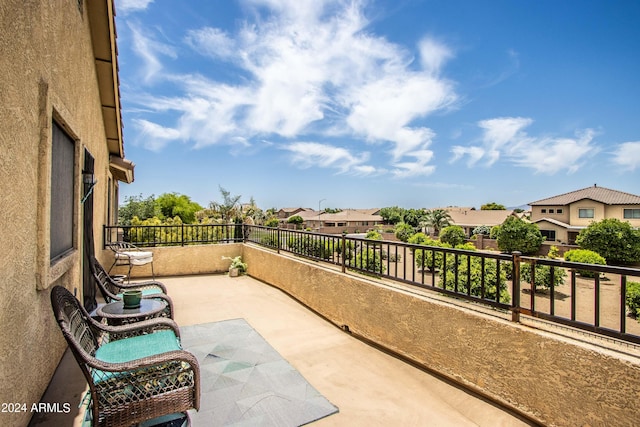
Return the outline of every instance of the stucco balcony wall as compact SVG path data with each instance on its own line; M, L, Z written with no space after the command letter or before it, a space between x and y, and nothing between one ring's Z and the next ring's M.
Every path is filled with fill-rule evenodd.
M518 324L502 318L451 304L445 298L433 297L399 286L394 286L353 274L344 274L316 263L285 256L251 245L245 245L241 250L250 275L284 291L339 326L345 325L353 334L375 343L428 369L516 410L545 425L635 425L640 416L637 399L640 381L640 364L636 358L581 341L559 336Z
M153 252L153 269L156 277L220 273L227 271L230 263L229 259L222 259L227 256L231 258L241 255L243 246L240 242L227 244L195 245L145 248L141 250ZM131 273L132 278L151 278L151 264L140 266L133 266ZM114 260L114 253L110 250L103 250L104 268L109 269ZM129 266L115 266L110 274L126 274Z

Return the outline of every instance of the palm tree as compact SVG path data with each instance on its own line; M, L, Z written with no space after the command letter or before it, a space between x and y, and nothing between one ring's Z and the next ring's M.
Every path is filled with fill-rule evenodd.
M433 235L438 236L441 230L451 224L452 218L446 210L442 209L434 209L426 212L425 219L421 224L422 227L428 227L433 229Z

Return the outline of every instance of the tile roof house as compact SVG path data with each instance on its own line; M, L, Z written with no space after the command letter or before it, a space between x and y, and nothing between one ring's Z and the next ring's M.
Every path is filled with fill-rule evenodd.
M509 216L515 215L514 210L479 210L463 208L446 208L451 218L451 224L461 226L464 230L466 235L470 237L476 227L485 225L491 227L502 224Z
M529 203L531 207L531 221L537 224L548 241L555 241L563 243L574 244L578 233L592 222L612 218L627 221L634 227L640 227L640 196L593 185L595 186L585 188Z
M299 216L303 218L302 228L332 234L339 234L345 231L350 233L357 232L364 232L374 228L375 225L383 224L383 218L377 214L380 210L379 208L367 209L346 209L336 213L321 212L311 209L300 208L296 209L289 209L290 215L280 220L282 227L287 227L287 221L290 216ZM285 211L282 208L280 212Z

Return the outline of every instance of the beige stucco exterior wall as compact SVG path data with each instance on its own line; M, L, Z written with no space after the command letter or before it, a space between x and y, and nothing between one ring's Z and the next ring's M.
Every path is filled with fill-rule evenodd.
M153 252L153 271L156 277L220 273L228 271L230 260L225 258L231 258L241 255L243 245L239 243L221 244L166 247L145 248L141 250ZM131 270L131 277L136 278L151 278L151 264L140 266L134 266ZM103 251L105 269L109 269L113 262L113 252L109 250ZM110 274L127 274L128 266L115 266Z
M533 222L543 218L550 218L565 223L569 223L570 219L570 207L566 205L562 206L557 206L532 206L531 213L531 221ZM550 208L554 210L554 213L549 213ZM562 210L562 213L557 213L558 208ZM546 213L542 213L542 209L546 209Z
M630 219L624 218L624 209L640 209L640 205L609 205L605 207L605 218L616 218L622 221L630 223L632 227L640 227L640 219Z
M640 416L640 408L637 403L640 366L636 360L576 341L549 334L495 317L454 306L442 300L414 293L373 280L343 274L336 270L323 268L317 264L288 257L247 244L243 249L243 258L248 264L248 274L283 290L339 326L346 325L352 333L377 343L457 382L524 413L546 425L635 425Z
M575 226L588 226L592 222L596 222L605 219L605 205L599 202L594 201L589 199L585 199L574 203L570 205L570 215L569 224ZM594 209L594 218L579 218L579 209Z
M66 346L53 317L49 298L52 285L61 284L81 295L81 172L83 147L87 147L95 159L97 186L94 192L95 235L100 236L106 201L106 184L108 180L108 156L86 7L81 12L76 1L41 1L3 0L0 4L0 64L1 68L0 91L2 98L0 105L0 180L2 187L2 231L0 241L3 252L0 265L0 402L14 402L27 404L27 412L0 413L0 425L25 426L31 417L30 404L38 401L45 390ZM76 141L75 204L74 209L75 251L52 266L49 260L49 229L51 138L53 119L60 123Z

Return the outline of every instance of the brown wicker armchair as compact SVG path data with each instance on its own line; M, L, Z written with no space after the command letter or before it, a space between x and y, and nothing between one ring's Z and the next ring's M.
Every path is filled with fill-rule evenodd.
M162 283L156 280L133 283L123 283L112 278L96 258L92 256L90 268L99 290L106 303L122 300L122 294L125 290L132 289L141 289L144 298L158 299L166 303L167 307L163 316L173 318L174 309L172 300L167 294L166 286Z
M153 267L153 252L149 251L144 251L131 243L122 241L115 242L106 244L114 253L114 261L108 272L110 272L115 266L124 265L128 266L128 271L126 277L128 282L130 279L131 270L133 266L139 266L149 264L151 264L151 268L152 278L155 279L155 275Z
M98 427L129 426L157 417L199 408L200 392L200 371L196 357L191 353L181 349L178 326L170 319L155 319L119 327L107 326L93 320L75 297L65 287L55 286L51 293L52 309L62 332L89 385L90 404L93 425Z

